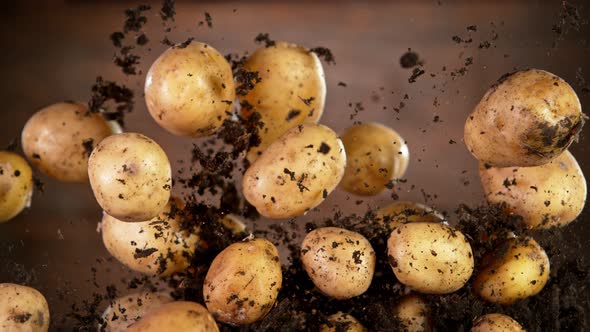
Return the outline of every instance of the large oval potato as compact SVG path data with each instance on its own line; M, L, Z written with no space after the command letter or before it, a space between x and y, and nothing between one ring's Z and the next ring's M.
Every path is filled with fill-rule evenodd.
M320 332L366 332L367 330L357 319L349 314L341 312L338 312L327 317L328 323L324 324L320 328Z
M480 167L480 176L487 200L491 203L506 203L504 208L507 213L521 216L524 226L531 229L538 228L549 228L555 226L563 226L575 220L583 210L587 194L587 187L585 178L576 160L569 151L565 152L545 165L530 167L520 167L490 168Z
M331 129L323 125L309 124L303 124L291 129L268 147L263 153L246 171L243 178L243 192L245 197L258 211L263 216L274 219L289 218L300 215L319 205L338 184L343 176L346 163L346 155L341 141Z
M409 151L407 145L401 136L392 129L377 123L364 123L356 125L347 129L342 136L343 143L347 157L347 164L345 173L341 183L342 188L353 194L370 196L380 193L391 180L402 178L406 171L409 161Z
M471 247L462 233L442 223L419 222L403 224L392 231L387 243L389 260L394 273L400 282L418 292L429 294L444 294L451 293L461 288L469 280L474 268L474 261Z
M173 46L164 52L152 65L147 74L144 88L146 104L151 115L159 125L175 135L194 136L207 136L213 134L230 115L235 97L235 90L231 67L225 58L216 50L207 44L194 41Z
M120 297L112 301L103 314L98 331L103 332L125 332L129 326L139 320L149 312L158 308L165 304L174 301L168 292L160 291L162 292L139 292Z
M400 201L389 205L377 211L376 220L377 222L385 225L390 231L403 224L414 222L433 222L431 223L443 222L444 218L440 213L425 205L419 203L404 201Z
M49 308L45 297L38 291L30 287L8 283L0 283L0 331L21 332L44 332L48 331L50 318Z
M125 133L110 136L100 142L89 158L88 172L94 195L102 209L115 218L125 221L143 221L151 219L160 213L170 198L171 182L171 168L167 155L155 141L141 134L135 133Z
M524 328L516 321L510 317L503 314L494 313L492 314L487 314L479 317L474 321L472 329L469 331L474 332L525 332Z
M245 325L250 324L264 317L272 308L278 296L279 291L282 285L282 274L280 260L277 249L271 242L263 239L252 239L230 245L215 257L206 275L203 290L205 302L208 309L218 321L234 325Z
M33 192L33 186L32 171L26 160L19 155L15 153L7 151L0 151L0 223L10 220L20 213L24 208L30 206Z
M425 332L432 331L433 328L432 323L431 311L427 302L421 297L415 294L405 295L394 307L394 314L402 323L405 332Z
M260 80L250 91L242 91L238 85L238 97L242 104L240 113L244 117L250 117L255 111L260 114L264 127L259 133L261 141L260 145L251 149L248 155L248 160L252 162L272 143L292 127L305 123L317 123L323 113L326 94L326 85L322 65L316 54L298 45L282 42L276 42L274 46L258 48L245 62L242 67L246 72L257 72Z
M560 78L546 71L535 69L529 69L516 72L503 77L494 85L487 92L466 121L464 131L464 140L471 153L481 162L495 167L536 166L544 164L559 156L572 143L583 126L584 118L579 99L570 85Z
M199 332L218 332L219 329L212 315L201 305L194 302L180 301L164 304L149 312L141 319L129 327L125 332L157 332L166 331Z

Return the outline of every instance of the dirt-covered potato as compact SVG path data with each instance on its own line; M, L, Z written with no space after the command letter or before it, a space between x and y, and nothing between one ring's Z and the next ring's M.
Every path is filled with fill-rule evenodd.
M401 225L392 231L387 243L389 260L394 273L400 282L416 291L427 294L444 294L451 293L461 288L469 280L474 268L474 261L471 246L462 233L442 223L418 222L420 223L410 223Z
M88 170L90 181L95 197L102 209L110 215L120 220L133 222L149 220L159 214L164 208L170 197L171 183L171 167L167 155L155 141L141 134L135 133L124 133L110 136L99 143L90 156L88 164Z
M327 317L328 322L320 327L320 332L366 332L367 330L357 319L346 313L338 312L334 314Z
M272 143L292 127L305 123L317 123L323 113L326 93L326 85L322 65L316 54L303 47L294 44L282 42L277 42L274 46L260 48L249 57L242 67L244 71L237 78L237 94L241 104L241 116L248 118L255 112L259 113L264 126L260 132L261 144L251 149L247 158L252 162ZM248 89L250 84L254 84L252 90ZM259 80L254 77L254 73L257 73Z
M427 206L422 204L413 202L402 201L400 202L396 202L377 211L376 221L385 224L389 230L392 230L400 225L412 222L433 222L431 223L441 222L444 220L444 216Z
M574 140L583 127L584 119L580 102L575 92L570 85L560 78L546 71L535 69L527 69L503 76L486 93L466 121L464 131L464 141L471 152L480 162L496 167L533 166L545 164L560 155Z
M165 51L152 65L147 74L144 91L146 104L151 115L159 125L175 135L192 136L205 136L213 134L230 115L235 97L235 92L232 71L228 62L219 52L209 45L194 41L188 43L178 44Z
M112 301L103 314L98 331L105 332L124 332L132 324L139 320L149 312L158 308L165 304L174 301L168 292L162 291L160 292L139 292L120 297Z
M44 332L48 331L50 318L49 308L45 297L38 291L30 287L8 283L0 283L0 331L21 332Z
M474 332L525 332L524 328L516 321L510 317L506 315L497 313L488 314L481 316L474 321L472 329L469 331Z
M583 210L587 194L587 187L585 178L576 160L569 151L565 152L545 165L530 167L486 168L483 164L480 168L480 176L487 200L491 203L506 203L504 207L506 213L521 216L524 226L531 229L538 228L549 228L555 226L563 226L575 220Z
M243 192L246 199L265 217L276 219L296 217L319 205L338 184L343 176L346 163L346 155L341 141L331 129L323 125L309 124L304 124L292 128L270 145L256 161L246 171L243 178Z
M22 143L23 149L29 161L36 166L46 174L61 181L72 182L83 182L88 180L88 159L94 147L106 137L116 132L120 132L118 125L108 122L99 113L91 113L86 105L78 102L62 102L45 107L33 115L27 122L22 132Z
M510 304L518 300L535 295L541 291L547 282L550 274L550 263L547 255L543 248L533 239L529 237L519 238L515 237L507 240L495 250L484 256L478 274L474 277L473 291L486 301L501 304Z
M141 319L129 327L125 332L154 332L171 331L194 332L218 332L219 329L212 315L201 305L194 302L182 301L178 301L161 305L157 308L149 312Z
M426 301L421 297L415 294L405 295L394 307L394 315L400 320L403 325L404 331L409 332L425 332L432 331L432 320L430 307Z
M203 287L205 303L208 309L218 321L234 325L245 325L250 324L264 317L272 309L282 285L282 274L280 260L277 249L271 242L263 239L249 239L242 242L235 243L229 246L216 256L208 270Z
M338 299L348 299L363 294L370 286L375 269L376 255L369 241L362 234L336 227L325 227L315 229L306 236L301 245L301 259L306 272L319 290L328 296Z
M19 155L15 153L7 151L0 151L0 223L5 222L13 218L21 212L26 207L30 207L33 190L33 186L32 171L26 160Z
M381 192L391 180L402 178L408 166L409 160L409 150L402 137L392 129L377 123L364 123L356 125L347 129L342 136L342 141L344 145L347 157L347 164L345 173L341 183L342 188L353 194L371 196Z

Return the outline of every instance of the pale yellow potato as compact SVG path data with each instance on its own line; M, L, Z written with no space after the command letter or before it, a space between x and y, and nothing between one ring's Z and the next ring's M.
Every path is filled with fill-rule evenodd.
M575 139L583 126L584 118L579 99L570 85L562 79L546 71L535 69L527 69L504 76L488 90L466 121L464 131L464 140L471 153L481 162L495 167L536 166L544 164L559 156Z
M33 191L33 186L32 171L26 160L19 155L15 153L7 151L0 151L0 223L5 222L13 218L21 212L26 207L30 207Z
M320 328L320 332L364 332L368 331L357 319L346 313L338 312L334 314L327 317L329 323L323 324Z
M21 332L44 332L48 331L50 319L50 315L48 305L44 296L38 291L30 287L8 283L0 283L0 331Z
M120 130L117 126L104 119L102 115L95 113L91 113L86 105L78 102L60 102L41 109L28 120L22 132L22 143L23 149L29 161L46 174L58 180L66 182L86 182L88 178L88 159L92 148L105 138Z
M344 145L347 157L347 164L345 173L341 183L343 189L354 194L368 196L376 195L383 191L388 182L403 177L407 169L409 161L409 153L408 146L400 135L392 129L377 123L364 123L355 125L347 129L342 136L342 141Z
M584 208L587 194L587 187L584 175L576 160L569 151L565 152L545 165L530 167L485 168L482 164L480 168L480 176L487 200L492 204L501 203L506 203L504 209L509 214L521 216L523 225L529 229L554 227L567 225L578 217Z
M412 222L443 222L444 216L438 212L427 206L419 203L404 201L400 201L387 206L377 211L376 221L387 226L390 231L401 225Z
M125 332L157 332L168 331L197 332L218 332L219 329L212 315L201 305L194 302L180 301L164 304L149 312L141 319L129 327Z
M406 332L422 332L433 331L432 323L431 310L427 302L421 297L415 294L411 294L403 297L394 307L394 315L401 321Z
M388 256L394 273L399 281L417 292L428 294L445 294L454 292L463 287L470 277L474 268L474 261L471 246L462 233L442 223L419 222L401 225L393 230L388 240Z
M326 84L322 65L316 54L303 47L294 44L278 41L275 46L258 48L247 60L242 68L249 72L257 72L261 80L255 84L253 90L245 91L245 96L238 90L238 97L241 103L240 115L247 118L257 111L261 116L261 120L264 124L264 128L259 132L261 144L251 149L248 154L248 161L253 162L272 143L292 127L305 123L317 123L323 113L326 95Z
M170 197L171 184L171 167L167 156L163 149L153 140L141 134L135 133L125 133L109 136L96 146L89 159L88 171L94 195L99 204L106 213L120 220L134 222L149 220L159 214L164 208Z
M538 294L543 289L549 278L550 270L550 263L546 253L533 238L526 237L522 238L511 238L504 242L500 247L486 255L482 260L482 264L473 282L473 291L486 301L499 304L510 304L522 299Z
M263 239L249 239L232 244L219 253L213 261L206 275L203 290L205 304L216 320L233 325L247 325L262 319L272 308L277 299L278 293L282 285L282 274L280 260L277 249L271 242Z
M193 41L186 45L177 44L165 51L152 65L147 74L144 89L146 103L150 114L159 125L168 131L176 135L189 136L207 136L213 134L230 115L235 97L235 90L231 67L225 58L214 48L204 43Z
M347 299L363 294L369 288L375 271L376 255L369 241L359 233L336 227L325 227L315 229L306 236L301 245L301 259L306 272L319 290L326 295L340 300Z
M234 235L236 235L244 233L247 231L247 227L245 223L237 216L235 215L229 214L222 216L219 220L219 222Z
M103 314L101 323L97 331L106 332L124 332L132 324L139 320L145 315L151 311L156 309L167 303L174 301L168 292L162 291L160 292L139 292L120 297L112 301Z
M469 331L474 332L525 332L525 330L517 321L506 315L497 313L492 313L481 316L474 321L472 329Z
M323 125L311 124L303 124L291 129L269 146L263 153L246 171L243 178L243 193L248 202L254 206L261 215L274 219L291 218L303 214L317 206L335 189L343 176L346 163L346 155L341 141L331 129Z

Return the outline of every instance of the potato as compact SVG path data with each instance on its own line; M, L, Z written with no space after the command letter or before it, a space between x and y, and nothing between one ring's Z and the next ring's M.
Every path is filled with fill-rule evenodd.
M421 332L432 331L433 327L432 328L431 313L430 308L425 300L416 294L405 295L394 307L394 315L401 321L406 332Z
M102 141L92 153L89 159L88 171L94 195L102 209L110 215L120 220L133 222L149 220L159 214L164 208L170 197L171 184L171 167L167 156L160 146L150 138L138 133L125 133L110 136Z
M269 312L277 299L278 293L282 285L282 276L281 265L277 249L271 242L263 239L251 239L232 244L219 253L213 261L206 275L203 290L205 304L216 320L233 325L247 325L259 320Z
M326 94L326 85L322 65L316 54L300 46L284 42L276 42L275 46L259 48L247 60L242 67L246 72L257 72L260 80L251 90L241 89L238 85L238 97L242 105L240 109L241 116L247 118L257 111L261 116L261 120L264 124L264 128L259 132L261 144L249 150L248 159L252 163L272 143L292 127L305 123L317 123L323 113Z
M291 129L268 147L263 153L246 171L243 178L243 192L245 197L258 211L263 216L274 219L289 218L303 214L319 205L338 184L344 173L346 162L346 156L341 141L331 129L322 125L310 124L303 124Z
M235 97L235 90L231 67L224 57L216 50L207 44L194 41L188 43L178 44L165 51L152 65L147 74L144 88L146 104L151 115L158 124L168 131L176 135L191 136L207 136L213 134L230 115Z
M444 216L431 208L419 203L400 201L402 202L396 202L377 211L377 215L376 218L377 222L384 224L391 230L404 224L412 222L430 222L435 223L444 221Z
M355 125L347 129L341 137L344 145L347 157L347 164L345 173L341 183L343 189L354 194L368 196L376 195L385 189L386 184L392 180L402 178L408 166L409 160L409 150L403 138L396 132L390 128L377 123L366 123Z
M26 160L16 153L5 151L0 151L0 223L5 222L13 218L21 212L26 207L30 207L33 191L33 186L32 171Z
M323 324L320 328L320 332L363 332L368 331L357 319L350 315L342 312L338 312L328 317L328 324Z
M507 240L496 250L486 255L482 260L482 264L473 282L473 291L486 301L499 304L510 304L522 299L535 295L541 291L549 279L550 263L546 253L533 238L524 237L522 238L512 238Z
M505 75L495 84L487 92L466 121L464 131L464 140L471 153L481 162L495 167L536 166L545 164L557 157L573 142L582 128L584 120L579 99L570 85L560 78L546 71L535 69L528 69Z
M568 150L545 165L532 167L487 168L480 166L480 178L488 201L493 204L500 203L506 203L504 208L506 213L521 216L523 225L528 229L541 228L547 228L566 225L576 219L582 211L585 204L587 189L585 178L576 160Z
M58 180L68 182L83 182L88 181L88 158L94 146L115 132L120 132L120 127L115 123L108 122L99 114L90 112L86 105L78 102L62 102L45 107L33 115L27 122L22 132L22 143L23 149L29 161L36 166L46 174Z
M180 301L164 304L149 312L141 319L129 327L125 332L151 332L172 331L195 332L218 332L219 329L212 315L201 305L194 302Z
M149 312L158 308L165 304L173 301L168 292L139 292L120 297L111 302L103 314L101 323L97 331L103 332L124 332L132 324L139 320Z
M336 227L325 227L315 229L306 236L301 245L301 259L306 272L320 291L328 296L341 300L351 298L363 294L370 286L375 269L376 255L369 241L359 233Z
M516 321L510 317L503 314L494 313L492 314L488 314L481 316L475 320L472 329L469 331L474 332L525 332L524 328Z
M399 281L417 292L429 294L444 294L451 293L461 288L469 280L474 268L474 261L471 247L461 232L441 223L420 222L404 224L393 230L388 240L388 254L391 267Z
M48 331L50 318L49 308L45 297L38 291L30 287L8 283L0 283L0 331L23 332L43 332Z

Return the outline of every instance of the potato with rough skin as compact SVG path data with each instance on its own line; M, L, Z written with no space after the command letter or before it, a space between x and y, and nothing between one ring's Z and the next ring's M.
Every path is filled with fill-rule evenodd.
M183 301L178 301L165 304L149 312L141 319L129 327L125 332L152 332L171 331L194 332L218 332L219 329L212 315L201 305L195 302Z
M272 143L292 127L305 123L317 123L323 113L326 94L326 85L322 65L317 55L303 47L293 44L279 41L272 46L259 48L247 59L242 68L245 72L237 76L238 81L237 94L241 104L240 112L241 116L247 118L255 112L259 113L264 126L259 133L261 144L251 149L248 154L248 161L253 162ZM251 76L244 73L257 73L259 79ZM248 89L250 84L254 84L253 89Z
M419 222L403 224L392 231L387 243L389 260L394 273L399 281L417 292L428 294L446 294L454 292L464 286L471 276L474 268L474 261L471 246L462 233L442 223Z
M171 167L167 155L155 141L141 134L135 133L124 133L110 136L99 143L90 156L88 164L88 171L91 185L96 199L104 211L111 216L123 221L136 222L148 220L158 215L164 208L170 197L171 185Z
M390 231L403 224L414 222L443 222L444 218L440 213L425 205L413 202L402 201L400 202L396 202L377 211L376 221L385 225Z
M156 309L167 303L174 301L168 292L160 291L162 292L139 292L120 297L112 301L103 314L101 322L97 331L106 332L125 332L129 326L139 320L145 315L151 311Z
M487 201L493 204L506 203L503 207L507 214L521 216L523 225L529 229L554 227L567 225L578 217L584 208L587 194L587 188L586 181L581 169L576 160L569 151L565 152L555 159L544 165L531 167L486 168L483 164L480 168L480 176Z
M506 315L497 313L488 314L481 316L474 321L473 326L470 331L473 332L525 332L525 330L517 321Z
M376 195L383 191L389 182L404 177L409 161L409 151L407 145L401 136L392 129L377 123L364 123L356 125L347 129L342 136L342 141L344 145L347 157L347 164L345 173L341 183L343 189L354 194L366 196Z
M88 180L88 158L94 147L105 138L122 130L115 122L105 120L103 116L97 113L91 113L86 105L78 102L62 102L45 107L33 115L27 122L22 132L22 143L23 149L29 161L46 174L58 180L66 182L84 182Z
M546 71L535 69L529 69L512 73L504 76L488 90L466 121L464 131L464 141L471 153L482 163L495 167L536 166L545 164L557 157L573 142L581 131L585 117L581 110L581 104L575 92L566 81Z
M499 304L510 304L522 299L538 294L543 289L549 278L550 270L550 263L547 255L543 248L533 239L529 237L513 238L507 240L495 250L483 257L481 266L473 281L473 291L486 301Z
M26 160L19 155L15 153L7 151L0 151L0 223L8 221L16 216L26 207L30 207L33 191L33 186L32 171Z
M432 331L432 320L430 307L426 301L421 297L415 294L405 295L394 307L394 315L401 321L406 332L423 332Z
M271 309L276 301L282 284L282 275L280 259L277 248L269 241L262 239L247 239L247 240L230 245L217 255L210 266L205 278L203 289L205 304L216 320L233 325L247 325L262 319Z
M0 283L0 331L23 332L44 332L48 331L50 319L50 315L48 305L44 296L38 291L30 287L8 283Z
M235 95L234 83L231 67L225 58L216 50L207 44L189 40L188 43L178 44L169 48L153 63L147 74L144 88L146 104L151 115L158 124L168 131L176 135L201 137L213 134L231 114Z
M243 177L243 193L248 202L254 206L261 215L272 219L291 218L303 214L317 206L335 189L343 176L346 163L346 155L341 141L331 129L323 125L309 124L303 124L291 129L270 145L256 161L248 168Z
M367 330L358 320L349 314L340 312L334 314L327 317L329 323L323 324L320 328L320 332L366 332Z

